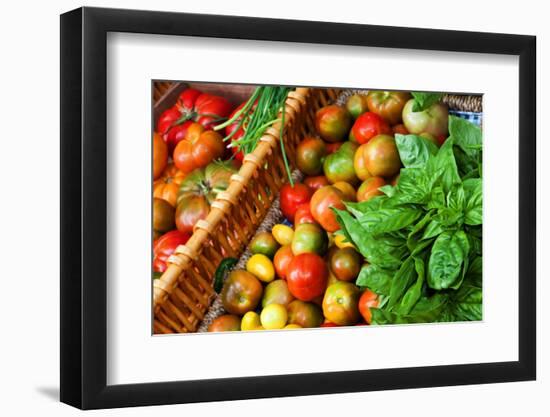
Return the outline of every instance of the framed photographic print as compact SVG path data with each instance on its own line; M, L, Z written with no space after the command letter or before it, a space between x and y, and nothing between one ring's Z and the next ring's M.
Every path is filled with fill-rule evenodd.
M83 8L61 15L61 401L85 409L531 380L536 376L535 258L536 238L535 38L528 36L144 11Z

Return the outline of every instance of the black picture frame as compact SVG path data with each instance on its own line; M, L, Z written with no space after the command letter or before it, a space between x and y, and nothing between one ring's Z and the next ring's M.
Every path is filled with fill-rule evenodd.
M146 11L93 8L85 7L61 15L61 356L61 401L79 408L86 409L290 396L532 380L536 378L536 72L536 38L531 36L303 21ZM106 382L107 344L106 284L107 184L106 38L108 32L121 32L277 41L514 55L519 57L519 213L519 361L505 362L270 376L264 376L108 386Z

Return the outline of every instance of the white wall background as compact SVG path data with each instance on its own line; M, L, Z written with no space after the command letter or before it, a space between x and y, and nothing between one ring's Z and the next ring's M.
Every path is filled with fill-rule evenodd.
M2 196L0 210L0 274L3 284L1 288L0 315L2 336L0 346L0 408L2 415L76 415L77 411L58 402L59 290L59 14L82 5L78 1L61 0L54 3L33 1L5 2L0 15L1 64L0 117L4 133L0 142L0 176ZM548 357L550 342L550 305L543 296L550 291L548 266L542 262L550 247L550 221L540 213L548 212L550 203L544 180L550 180L550 167L541 167L550 148L544 141L541 120L550 108L544 99L550 95L550 83L543 73L550 73L550 31L541 1L524 0L519 8L516 2L500 2L496 8L491 2L465 1L445 5L440 1L353 2L349 0L334 2L303 2L280 0L274 2L211 0L204 2L184 2L180 0L143 0L99 1L87 0L86 5L205 13L228 14L479 31L505 32L538 35L538 101L539 137L538 202L539 217L538 230L538 378L536 382L321 396L101 411L93 415L225 415L273 415L307 413L319 415L375 414L419 416L510 415L547 415L550 409L546 394L550 389L550 368Z

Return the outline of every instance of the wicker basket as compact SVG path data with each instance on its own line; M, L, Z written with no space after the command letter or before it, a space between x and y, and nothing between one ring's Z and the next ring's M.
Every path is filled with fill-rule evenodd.
M206 313L215 295L212 285L213 276L220 261L226 257L239 258L252 236L270 208L280 189L287 179L284 163L279 143L280 122L267 130L254 151L246 156L238 173L232 176L230 185L226 191L219 194L216 200L212 203L210 212L206 219L197 223L192 236L186 244L179 247L169 259L169 266L160 278L154 281L154 333L176 333L195 332ZM297 88L289 93L285 108L285 127L283 139L290 166L295 169L294 155L297 144L309 132L314 131L314 118L317 110L335 100L341 90L335 89L321 89Z
M179 247L169 259L169 267L160 278L154 281L154 332L158 334L196 332L216 295L213 289L213 276L220 261L226 257L240 258L270 208L287 178L279 142L280 124L275 124L265 132L254 152L246 156L238 173L232 176L230 185L227 191L219 194L206 220L198 222L192 236L186 244ZM340 89L297 88L289 94L285 109L285 129L283 139L291 168L295 169L294 155L296 146L303 137L314 131L314 117L318 109L345 96ZM218 86L211 84L189 84L195 88L215 94L222 94L236 104L245 100L251 93L253 86ZM443 100L453 110L464 112L481 112L481 96L446 95ZM155 108L155 118L173 102L186 85L177 82L167 89L161 101Z

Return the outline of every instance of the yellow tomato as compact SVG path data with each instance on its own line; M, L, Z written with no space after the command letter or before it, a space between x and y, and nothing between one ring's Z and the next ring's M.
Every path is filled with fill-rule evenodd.
M303 328L300 325L296 324L288 324L283 328L286 329L298 329Z
M270 259L266 256L262 254L254 254L248 261L246 265L246 270L255 276L261 281L267 283L273 281L275 277L275 272L273 264Z
M257 327L261 326L260 317L257 313L253 311L249 311L242 317L241 324L241 330L243 331L256 330Z
M334 238L334 242L337 247L341 249L343 248L350 247L356 249L354 245L350 242L348 242L346 237L343 235L335 235Z
M272 233L275 239L279 244L283 246L291 244L293 239L294 234L294 230L290 227L286 225L282 224L278 224L272 227Z
M285 307L279 304L270 304L263 309L260 316L261 324L264 328L269 330L280 329L284 328L286 324L288 319L288 315L287 311Z

